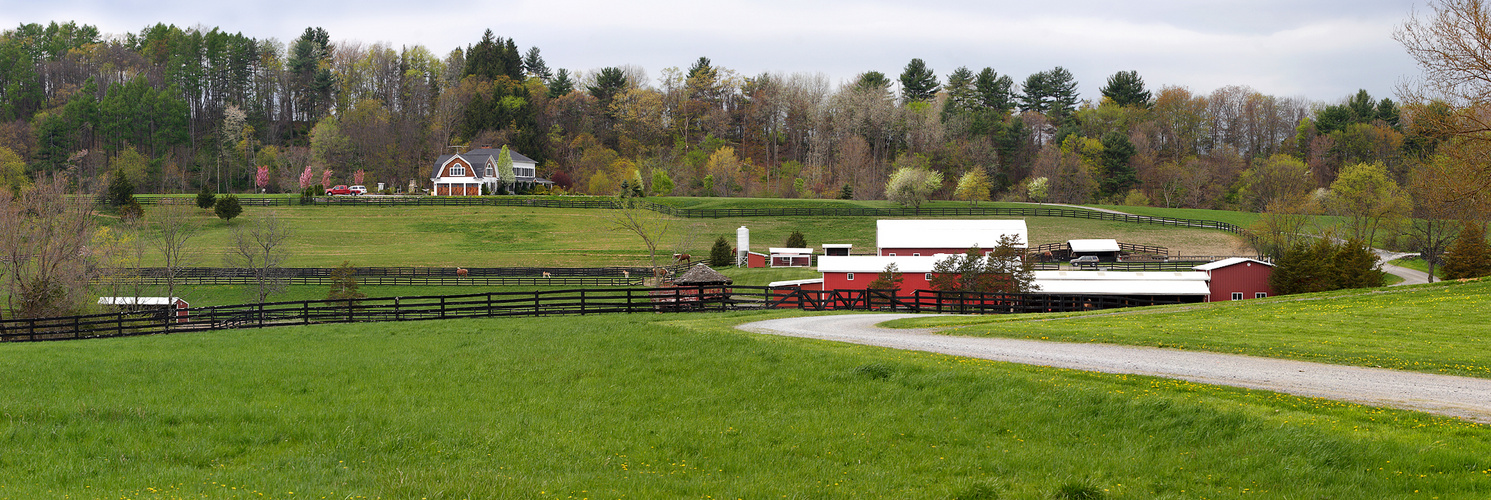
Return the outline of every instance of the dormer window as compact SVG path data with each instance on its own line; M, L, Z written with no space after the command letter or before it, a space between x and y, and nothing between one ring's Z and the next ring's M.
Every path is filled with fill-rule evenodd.
M465 167L460 165L452 165L449 170L449 176L462 176L466 175Z
M496 177L494 169L490 166L487 166L485 170L485 177Z

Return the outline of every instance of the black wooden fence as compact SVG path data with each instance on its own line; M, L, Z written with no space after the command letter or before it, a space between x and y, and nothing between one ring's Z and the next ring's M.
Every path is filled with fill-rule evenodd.
M777 308L794 308L810 310L860 310L984 314L1074 311L1177 303L1165 300L1115 297L1035 294L997 294L919 291L905 296L882 290L810 291L762 287L712 287L610 288L359 299L299 301L201 307L179 310L163 309L49 318L0 320L0 342L80 339L314 324L519 316L528 317L616 313L714 311Z
M655 270L644 267L596 267L592 268L538 267L456 268L406 267L354 267L352 276L362 285L448 286L453 285L494 286L640 286L645 278L653 276ZM175 269L174 280L168 268L151 267L118 269L108 274L108 279L147 285L164 285L169 279L180 285L240 285L258 283L256 270L248 268L189 267ZM277 268L269 271L271 278L299 285L329 285L332 281L333 268ZM670 275L687 270L689 264L674 264L662 268Z
M789 217L843 216L850 217L960 217L984 216L1007 217L1063 217L1222 230L1240 235L1244 230L1236 225L1219 221L1127 215L1083 209L1032 207L943 207L927 208L801 207L708 209L683 208L643 201L638 205L648 210L683 218ZM449 196L330 196L305 199L290 197L264 198L240 198L240 204L258 206L283 206L307 204L321 206L490 206L585 209L619 209L624 205L621 200L598 198L459 197ZM195 202L188 198L139 197L141 204L159 204L161 199L183 204Z

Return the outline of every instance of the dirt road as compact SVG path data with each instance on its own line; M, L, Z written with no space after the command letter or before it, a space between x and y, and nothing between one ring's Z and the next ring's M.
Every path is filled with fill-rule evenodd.
M875 327L876 323L917 315L868 314L862 315L812 316L771 320L739 325L739 329L757 333L820 339L1034 365L1114 373L1137 374L1240 387L1418 411L1461 418L1491 425L1491 379L1448 376L1193 351L1100 344L1081 344L1009 339L937 335L931 330L890 329Z

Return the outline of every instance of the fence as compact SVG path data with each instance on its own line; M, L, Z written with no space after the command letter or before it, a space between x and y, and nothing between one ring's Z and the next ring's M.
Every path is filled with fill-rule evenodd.
M968 207L900 208L827 207L702 209L683 208L642 201L639 207L656 212L683 218L784 217L841 216L852 217L882 217L933 216L1062 217L1221 230L1242 235L1243 229L1230 223L1207 220L1170 218L1120 214L1081 209L1030 207ZM575 199L557 198L415 196L356 196L352 197L315 197L304 200L291 197L269 198L240 198L240 204L260 206L285 206L307 204L322 206L489 206L584 209L618 209L623 207L621 200L594 198ZM194 202L186 198L140 197L141 205L159 204L161 200L176 200L180 203Z
M774 308L796 308L808 310L890 310L920 312L996 314L1035 312L1077 311L1176 303L1170 301L1117 297L918 291L910 295L896 295L886 290L845 290L819 291L756 287L695 287L582 289L524 292L497 292L476 294L280 302L191 308L183 310L133 311L51 318L0 320L0 341L39 341L113 337L314 324L521 316L528 317L616 313L714 311Z
M641 267L562 268L534 267L461 268L388 267L355 267L352 274L360 285L452 286L466 285L477 286L640 286L645 278L653 276L654 269ZM117 269L108 275L109 279L147 285L162 285L171 280L180 285L240 285L258 283L256 269L195 267L175 269L174 278L167 267ZM333 281L331 268L278 268L270 271L272 278L299 285L328 285ZM675 264L662 268L671 275L687 270L688 264Z

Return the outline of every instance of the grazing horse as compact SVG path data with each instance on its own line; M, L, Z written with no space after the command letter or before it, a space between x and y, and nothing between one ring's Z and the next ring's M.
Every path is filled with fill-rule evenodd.
M469 271L467 269L463 268L458 268L456 271L456 275L459 277L466 277L469 275Z
M682 262L687 263L691 261L691 255L686 253L675 253L673 256L676 262Z
M551 273L547 271L543 271L542 273L542 277L546 278L550 278L552 277Z
M630 273L629 270L622 270L622 273L624 277L628 278L630 277Z

